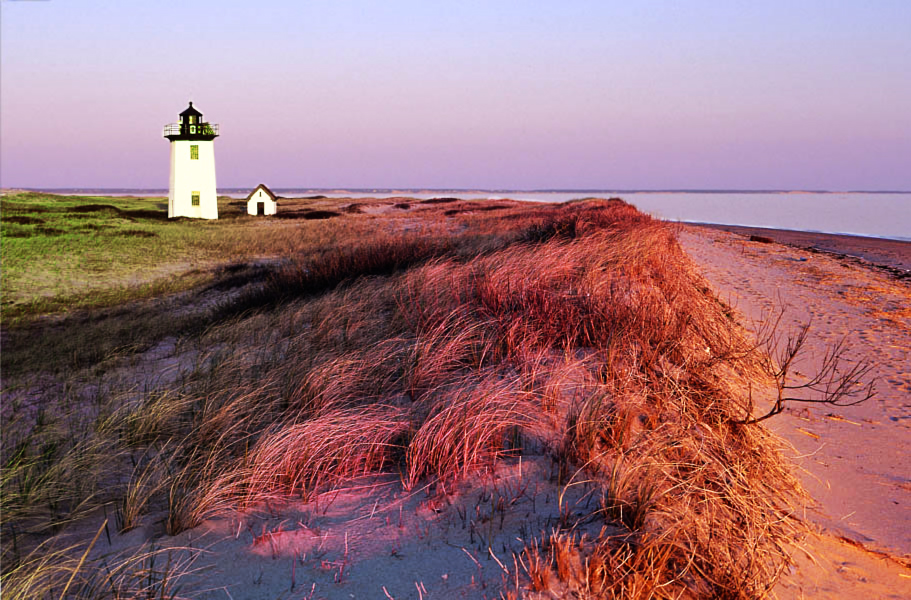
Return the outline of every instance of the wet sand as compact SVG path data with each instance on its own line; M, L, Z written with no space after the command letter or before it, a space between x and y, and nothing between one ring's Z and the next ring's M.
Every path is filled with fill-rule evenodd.
M780 244L796 247L813 252L829 253L849 259L855 259L861 265L880 267L898 278L911 278L911 241L905 241L850 235L807 232L743 226L694 223L695 226L731 232L748 238L752 236L766 237Z

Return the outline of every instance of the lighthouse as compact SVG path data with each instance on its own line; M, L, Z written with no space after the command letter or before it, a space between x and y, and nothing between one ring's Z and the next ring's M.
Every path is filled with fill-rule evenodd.
M218 125L205 122L201 113L190 102L188 108L179 114L179 123L165 125L163 134L170 142L170 179L168 203L168 218L182 217L218 219L214 153L214 140L218 135Z

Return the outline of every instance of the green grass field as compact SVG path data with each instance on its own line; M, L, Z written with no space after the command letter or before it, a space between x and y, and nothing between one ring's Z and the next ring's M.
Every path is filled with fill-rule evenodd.
M364 214L348 199L283 199L283 219L259 219L246 215L244 201L219 197L219 220L167 219L167 198L99 197L70 196L25 192L0 197L0 256L3 262L1 318L8 324L40 315L69 312L77 309L116 306L128 301L191 289L211 280L219 265L258 258L285 257L331 249L352 239L368 239L379 231L397 227L395 216L407 218L407 213L377 219L372 215ZM429 235L446 226L431 220L416 227ZM354 206L343 220L337 209Z
M189 288L205 279L203 271L218 261L229 260L238 254L228 242L242 225L235 218L212 223L167 219L166 199L63 196L34 193L18 193L0 198L3 277L2 282L2 315L5 320L95 306L115 305L124 301Z

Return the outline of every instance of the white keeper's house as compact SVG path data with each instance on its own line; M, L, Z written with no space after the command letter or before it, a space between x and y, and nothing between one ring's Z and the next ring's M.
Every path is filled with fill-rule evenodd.
M214 140L218 135L218 125L205 122L202 113L193 107L191 101L188 108L179 114L179 123L169 124L164 127L164 137L170 140L170 179L168 205L168 218L183 217L213 219L218 219L214 153Z
M260 216L274 215L277 211L277 201L278 197L264 184L259 184L246 199L247 201L247 211L249 215Z

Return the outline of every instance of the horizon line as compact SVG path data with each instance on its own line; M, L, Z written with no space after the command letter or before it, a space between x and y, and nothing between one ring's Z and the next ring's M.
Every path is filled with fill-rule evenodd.
M274 186L275 190L286 190L317 192L393 193L398 192L478 192L501 193L507 192L518 193L698 193L708 194L717 193L745 193L749 194L772 193L813 193L826 194L835 193L858 194L911 194L911 190L851 190L770 188L766 189L736 188L628 188L624 189L612 188L548 188L530 189L508 188L400 187L312 187ZM68 187L37 187L11 186L0 188L0 192L20 190L33 192L102 191L168 191L167 187L94 187L90 186ZM219 188L224 191L242 191L255 188L258 184L251 186L230 186Z

